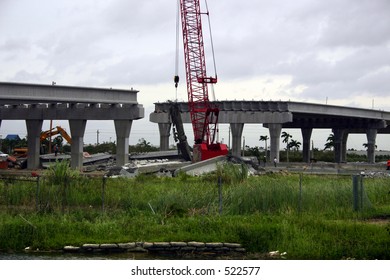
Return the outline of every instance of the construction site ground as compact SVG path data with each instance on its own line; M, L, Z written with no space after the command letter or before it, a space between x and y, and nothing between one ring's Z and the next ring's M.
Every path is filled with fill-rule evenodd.
M269 173L299 173L323 175L352 175L359 174L367 176L390 176L390 170L386 170L386 163L376 163L372 164L364 163L335 163L319 162L310 164L297 162L292 162L288 163L284 162L282 163L278 163L276 167L271 163L264 165L262 164L257 166L257 168L250 168L251 175L263 175ZM192 164L189 162L165 161L167 162L149 164L145 162L143 165L137 167L138 171L137 174L147 173L148 174L163 172L168 172L174 174L176 169L177 170L184 167L191 170ZM0 169L0 176L5 177L31 177L33 173L41 176L45 174L45 169L30 170L26 169L9 168L7 169ZM86 169L80 174L90 177L102 177L108 174L108 170L90 170ZM204 164L202 173L212 172L215 168L216 163ZM197 176L201 174L193 174Z

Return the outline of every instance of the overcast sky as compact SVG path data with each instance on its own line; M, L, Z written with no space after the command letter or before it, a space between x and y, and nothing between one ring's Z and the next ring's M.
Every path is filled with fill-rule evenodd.
M219 83L215 87L216 99L259 100L286 100L379 109L390 111L390 0L275 0L271 1L259 0L234 1L230 0L208 0ZM157 125L146 125L154 102L177 98L173 83L175 72L176 0L82 0L0 0L0 81L50 84L54 81L62 85L122 88L139 90L138 100L146 109L145 120L134 122L131 139L131 144L143 137L154 144L158 144ZM86 142L96 142L96 128L101 130L100 141L115 137L112 122L94 123L87 124ZM269 132L259 126L246 126L244 131L249 145L259 145L259 136ZM181 45L179 62L181 82L177 95L178 100L186 100L183 52ZM16 126L4 121L0 134L19 133ZM349 139L348 145L359 149L366 140L364 136L355 142ZM209 41L207 18L203 18L206 41ZM209 75L215 74L211 63L207 64ZM206 42L207 60L211 62L210 49ZM318 132L321 138L326 138L330 131ZM296 130L294 139L300 140L301 132ZM221 132L228 131L224 125ZM24 122L20 130L25 131Z

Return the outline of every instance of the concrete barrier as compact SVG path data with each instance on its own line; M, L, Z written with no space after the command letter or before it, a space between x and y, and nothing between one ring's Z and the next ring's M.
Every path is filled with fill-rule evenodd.
M123 253L128 252L151 253L202 253L227 254L230 253L245 253L246 249L242 247L242 245L238 243L234 243L212 242L208 243L204 242L197 242L193 241L191 242L138 242L120 243L98 244L84 244L81 246L65 246L62 251L69 253L116 253L120 252Z

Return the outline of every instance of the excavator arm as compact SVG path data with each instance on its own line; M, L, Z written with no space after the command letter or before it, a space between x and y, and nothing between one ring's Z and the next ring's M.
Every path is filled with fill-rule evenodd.
M72 142L72 140L68 133L61 127L60 126L56 126L56 127L50 130L44 131L42 132L40 136L40 140L43 141L48 138L55 135L61 135L70 145Z

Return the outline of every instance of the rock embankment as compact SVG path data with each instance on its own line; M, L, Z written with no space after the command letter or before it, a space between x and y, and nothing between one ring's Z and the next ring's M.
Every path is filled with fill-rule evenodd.
M81 246L65 246L63 249L64 252L75 253L119 253L128 252L151 253L212 253L219 254L240 253L244 253L247 251L239 243L223 243L218 242L212 243L198 242L192 241L194 242L137 242L121 243L99 244L84 244Z

